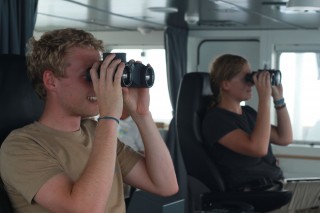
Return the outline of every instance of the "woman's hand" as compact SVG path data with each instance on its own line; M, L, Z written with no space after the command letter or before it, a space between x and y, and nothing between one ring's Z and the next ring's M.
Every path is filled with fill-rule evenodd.
M263 71L256 73L253 77L254 83L256 87L258 93L259 99L264 98L270 98L271 94L271 88L270 73L267 71Z
M274 86L272 86L272 94L273 100L278 100L282 98L283 98L283 88L281 83L280 85Z

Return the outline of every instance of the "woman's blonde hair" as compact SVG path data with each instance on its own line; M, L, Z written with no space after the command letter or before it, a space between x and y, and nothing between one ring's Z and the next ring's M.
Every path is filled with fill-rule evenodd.
M221 100L221 96L220 87L222 82L226 80L230 80L235 76L242 71L243 66L249 62L244 58L240 56L236 55L228 54L224 54L215 59L211 64L210 69L210 83L213 94L213 100L212 107L214 107L219 104Z

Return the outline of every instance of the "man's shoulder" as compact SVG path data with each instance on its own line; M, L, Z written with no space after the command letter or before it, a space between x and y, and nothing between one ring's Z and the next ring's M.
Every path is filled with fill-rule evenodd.
M27 138L25 139L32 137L37 131L37 126L35 122L34 123L28 124L22 127L12 130L7 137L6 137L1 146L1 149L5 149L5 147L11 146L15 145L16 139L19 138L19 142L21 140L23 140L23 138Z
M12 130L8 135L4 141L5 142L11 138L14 137L19 136L32 134L32 132L36 132L37 128L37 126L36 122L32 123L31 123L19 128L15 129Z

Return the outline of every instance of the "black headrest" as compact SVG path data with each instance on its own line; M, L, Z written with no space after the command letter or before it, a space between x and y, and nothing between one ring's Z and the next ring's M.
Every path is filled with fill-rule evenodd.
M0 114L0 145L10 132L14 129L21 127L34 121L38 119L43 110L44 103L36 94L33 89L29 79L28 80L27 74L26 61L25 56L19 55L0 55L0 97L1 101Z
M193 73L188 73L184 75L182 82L180 86L178 97L177 109L177 113L182 116L178 117L186 122L185 125L190 125L190 131L194 132L197 139L200 143L202 141L201 128L200 130L202 119L206 111L212 100L212 95L213 95L211 90L209 77L209 73L205 72L191 72ZM185 116L187 115L193 115L191 116Z

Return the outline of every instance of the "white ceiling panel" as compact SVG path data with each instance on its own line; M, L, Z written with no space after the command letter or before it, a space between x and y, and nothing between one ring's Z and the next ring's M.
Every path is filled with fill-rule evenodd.
M39 0L38 7L38 15L35 30L40 32L63 27L75 27L93 31L135 31L140 27L150 28L154 30L164 30L167 25L194 30L220 29L309 29L318 29L320 25L320 15L319 11L295 11L289 10L286 6L287 0L137 0L133 1L125 0ZM179 12L171 13L155 12L150 10L151 7L175 7ZM185 17L194 22L187 23Z

